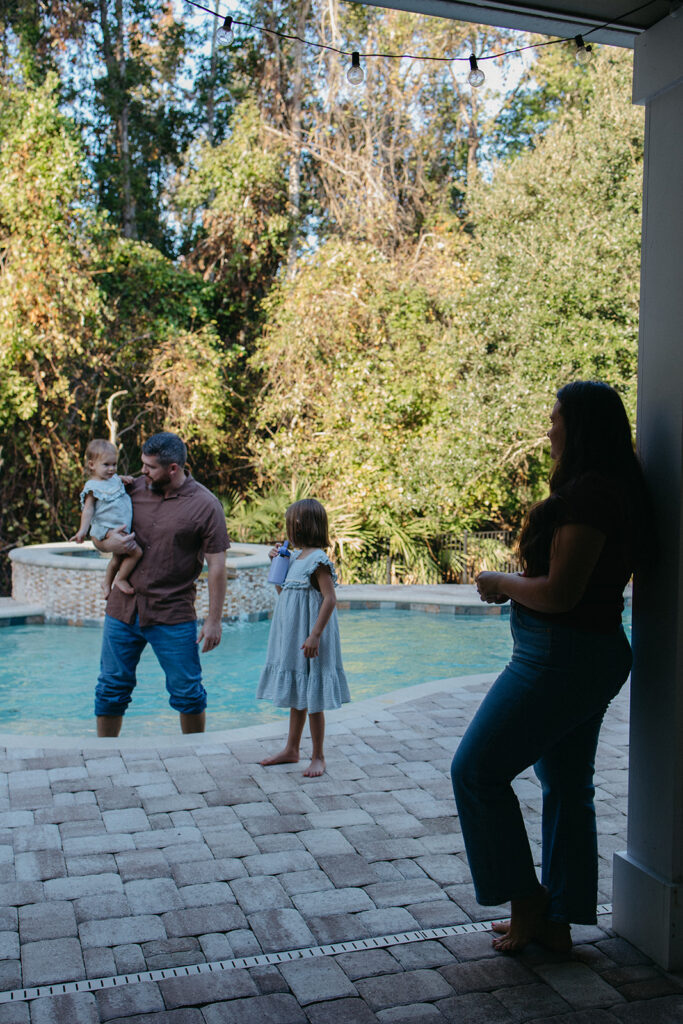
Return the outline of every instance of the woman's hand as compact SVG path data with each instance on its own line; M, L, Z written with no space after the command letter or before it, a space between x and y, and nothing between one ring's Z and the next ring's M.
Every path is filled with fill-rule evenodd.
M509 598L504 592L504 582L505 578L508 574L489 571L483 571L477 575L475 582L478 592L482 601L489 603L501 604L506 602Z

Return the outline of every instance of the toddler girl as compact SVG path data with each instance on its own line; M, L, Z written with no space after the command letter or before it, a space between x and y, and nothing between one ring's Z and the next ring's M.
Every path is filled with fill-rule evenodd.
M325 725L323 710L337 708L351 698L342 665L335 592L336 572L324 549L329 547L327 516L324 507L316 500L306 499L290 505L286 513L286 533L291 545L302 549L292 563L282 587L277 587L279 594L271 625L266 662L257 688L257 698L272 700L278 707L290 707L289 733L284 750L261 761L262 765L298 762L301 736L308 712L312 743L312 760L303 776L314 777L322 775L325 769L323 748ZM271 557L277 556L278 544L271 552Z
M71 539L82 544L89 531L94 544L100 551L111 551L107 541L113 531L122 526L129 532L132 521L132 502L125 489L124 480L116 474L118 454L116 446L105 439L93 439L87 446L85 456L87 469L91 476L86 482L80 497L82 511L79 529ZM107 598L114 584L125 593L134 593L134 589L127 579L142 555L142 549L136 544L131 554L124 557L113 554L107 568L103 590Z

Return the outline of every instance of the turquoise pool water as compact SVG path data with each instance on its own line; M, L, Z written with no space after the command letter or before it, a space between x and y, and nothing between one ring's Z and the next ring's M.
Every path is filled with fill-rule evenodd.
M344 663L353 700L360 700L427 680L497 671L507 663L511 647L508 617L430 614L415 611L340 611L340 628ZM93 690L99 668L100 629L49 625L27 625L0 628L0 732L63 735L94 735ZM265 655L270 621L233 623L225 627L220 648L202 657L205 686L208 692L207 727L212 730L233 728L281 719L285 723L287 712L255 699L254 694ZM141 659L136 690L124 724L124 735L177 734L177 714L169 708L161 671L149 647Z

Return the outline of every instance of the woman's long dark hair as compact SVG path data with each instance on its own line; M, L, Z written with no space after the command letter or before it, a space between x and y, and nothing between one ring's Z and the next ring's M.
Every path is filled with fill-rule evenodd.
M550 481L551 494L586 473L593 472L601 476L619 480L628 486L642 480L642 473L634 449L630 423L620 395L609 384L593 381L576 381L563 386L557 394L566 434L564 449L551 474Z
M519 551L522 564L529 575L544 575L548 572L550 551L554 531L561 522L567 494L578 479L590 473L614 482L623 496L628 529L635 551L642 551L652 520L646 486L641 467L635 452L629 420L621 398L616 390L606 383L591 381L576 381L561 387L557 395L565 431L565 446L550 475L550 497L532 507L525 521L520 538Z

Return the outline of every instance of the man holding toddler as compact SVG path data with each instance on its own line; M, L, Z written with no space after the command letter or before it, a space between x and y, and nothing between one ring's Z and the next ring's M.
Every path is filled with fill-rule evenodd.
M218 499L185 470L187 451L181 437L168 431L152 435L142 446L142 475L128 487L134 511L131 534L122 527L114 537L113 553L127 556L137 543L144 553L129 577L133 592L129 594L114 586L107 600L99 676L94 699L98 737L117 737L136 682L136 669L144 647L150 643L165 674L170 706L179 712L182 733L204 732L205 724L206 692L202 684L198 646L203 640L202 653L212 650L220 644L222 612L226 586L225 556L229 543L223 509ZM197 637L195 603L196 581L206 560L208 567L209 612Z

